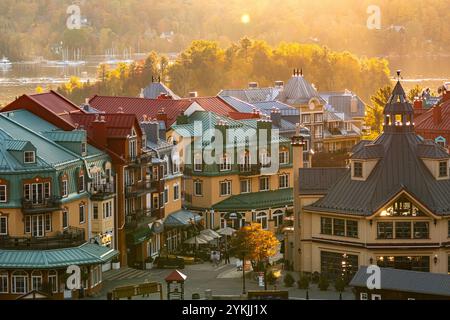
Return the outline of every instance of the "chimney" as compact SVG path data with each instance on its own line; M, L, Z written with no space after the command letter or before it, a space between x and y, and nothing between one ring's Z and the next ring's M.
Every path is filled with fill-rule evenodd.
M254 89L258 88L258 83L256 82L249 82L248 87L250 89Z
M284 88L284 81L275 81L275 88L282 89Z
M141 98L145 98L144 91L144 90L142 87L140 93L139 97Z
M96 114L96 118L92 124L93 134L95 138L95 141L105 148L109 145L108 144L107 139L108 141L107 128L106 123L105 116L98 114Z
M419 110L423 109L423 100L419 98L417 98L414 100L414 104L413 106L415 110Z
M273 124L278 127L281 127L281 114L280 110L274 107L275 108L272 108L270 117Z
M159 121L163 121L167 127L168 118L164 108L163 108L159 110L157 114L157 120Z
M159 122L157 121L147 121L145 118L140 124L140 125L142 129L145 133L147 137L147 141L149 141L155 144L157 144L160 138L159 133Z
M439 125L442 121L442 114L441 105L437 105L432 108L433 115L433 122L435 125Z
M196 91L191 91L193 92L189 92L189 98L197 98L198 96L198 92Z
M85 102L82 106L81 109L87 112L89 112L90 108L90 105L89 98L85 98Z

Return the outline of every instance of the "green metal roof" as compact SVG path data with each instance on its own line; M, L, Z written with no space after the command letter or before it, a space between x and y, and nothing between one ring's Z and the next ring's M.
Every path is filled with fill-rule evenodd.
M244 211L265 209L270 208L274 208L293 205L293 191L292 187L287 189L283 189L272 191L260 192L236 195L232 196L225 200L213 206L213 209L219 211Z
M148 226L144 226L144 227L139 228L132 232L127 235L127 241L129 244L136 245L142 243L150 238L153 232L152 231Z
M25 149L29 143L28 141L16 140L6 140L7 148L8 151L21 151Z
M78 247L50 250L0 250L0 268L5 269L50 269L66 267L72 265L79 265L102 264L107 262L118 255L118 251L105 247L94 244L86 243Z
M87 135L85 130L64 131L62 130L56 130L52 131L42 132L42 134L51 140L58 142L77 142L84 141L84 143L87 139Z

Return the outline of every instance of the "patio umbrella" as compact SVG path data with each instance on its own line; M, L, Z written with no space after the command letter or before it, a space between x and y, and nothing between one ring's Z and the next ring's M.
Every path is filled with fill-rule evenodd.
M226 227L224 228L223 228L217 231L218 234L228 236L232 236L236 231L236 230L230 227Z
M214 231L210 229L206 229L199 232L203 235L206 235L213 238L214 239L218 239L222 237L221 235Z
M183 242L186 244L192 244L196 245L201 244L207 244L209 241L205 239L201 236L195 236Z
M214 239L214 238L208 235L204 234L201 234L197 236L202 239L208 241L206 242L210 242L216 239Z

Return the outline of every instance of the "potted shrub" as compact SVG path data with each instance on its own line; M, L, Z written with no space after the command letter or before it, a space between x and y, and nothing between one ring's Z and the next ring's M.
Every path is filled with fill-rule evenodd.
M115 270L119 270L120 268L120 261L118 256L116 257L112 260L112 269Z
M298 288L301 289L305 290L309 289L310 282L310 278L303 274L297 282Z
M345 290L346 284L344 280L345 279L339 278L337 279L336 279L335 283L335 287L336 291L341 292L343 292Z
M318 286L321 291L327 291L329 287L329 282L327 278L328 277L322 276L321 276L319 280Z
M145 269L148 270L153 269L153 265L154 259L151 257L147 257L145 261Z
M295 280L291 274L289 273L287 273L284 278L284 283L285 287L292 287L295 282Z
M312 283L317 284L318 284L320 279L320 275L317 271L313 273L312 276Z

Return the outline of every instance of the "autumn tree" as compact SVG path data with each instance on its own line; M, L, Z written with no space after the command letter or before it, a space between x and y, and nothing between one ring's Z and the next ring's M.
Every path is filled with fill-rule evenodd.
M377 90L374 95L371 96L371 101L372 103L367 109L366 123L370 126L375 133L382 133L382 128L384 117L384 109L392 93L392 89L390 85L388 85Z

